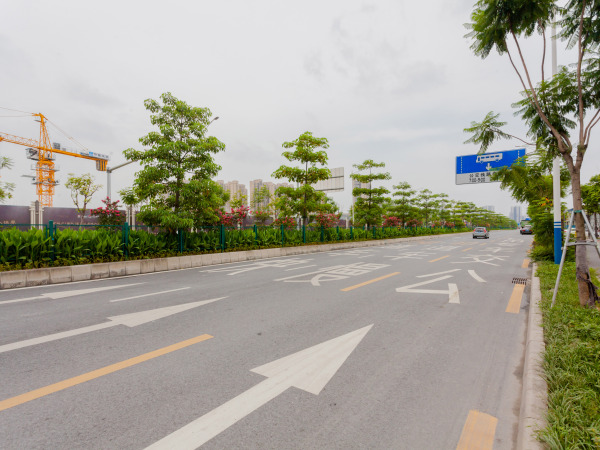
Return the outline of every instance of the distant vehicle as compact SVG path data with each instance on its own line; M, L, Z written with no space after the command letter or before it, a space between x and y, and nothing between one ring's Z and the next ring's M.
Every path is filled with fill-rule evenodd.
M520 233L521 235L528 234L533 234L532 226L530 225L525 225L522 229L521 227Z
M486 227L476 227L473 232L473 239L479 238L481 237L482 238L489 239L489 232Z

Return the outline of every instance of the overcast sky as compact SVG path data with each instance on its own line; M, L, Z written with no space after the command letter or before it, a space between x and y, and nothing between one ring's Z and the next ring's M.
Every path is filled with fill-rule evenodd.
M455 185L455 157L478 152L475 146L462 144L469 137L462 130L494 109L510 125L509 130L522 136L525 129L512 115L511 103L519 99L520 84L507 58L493 54L483 61L471 53L465 27L475 0L430 0L421 2L398 0L334 0L106 1L3 1L0 34L0 107L43 114L90 150L111 155L110 168L125 161L122 151L128 147L142 148L137 139L152 130L143 100L168 92L194 106L208 107L219 119L210 126L210 133L226 144L226 151L215 158L223 168L217 179L237 180L247 185L250 179L272 180L271 173L284 162L282 143L293 140L306 131L329 140L329 167L345 167L346 191L332 195L346 213L352 202L349 176L353 165L369 159L384 163L392 178L387 187L405 180L418 190L426 188L454 199L495 206L496 211L507 215L515 201L495 183L474 185ZM11 156L16 166L2 172L2 180L17 183L15 198L6 204L27 204L36 199L34 186L20 175L32 173L33 162L25 158L24 147L0 142L0 155ZM73 206L64 183L69 173L92 173L104 187L90 205L96 207L106 192L106 173L96 172L93 161L57 155L59 185L56 189L53 206ZM32 118L0 109L0 131L36 139L40 130ZM117 191L130 185L139 166L133 164L112 173L112 198L119 198ZM583 183L600 171L600 154L591 147L584 164ZM497 142L490 151L520 148L519 142ZM71 146L75 145L52 127L50 139ZM540 55L540 40L527 46L531 57Z

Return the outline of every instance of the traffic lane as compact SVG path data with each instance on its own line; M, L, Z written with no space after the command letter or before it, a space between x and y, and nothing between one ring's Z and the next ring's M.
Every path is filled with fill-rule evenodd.
M284 327L287 328L287 327L288 326ZM347 303L347 302L346 301L346 303ZM321 304L322 304L322 303L321 302Z
M300 322L299 329L290 331L290 324L282 320L276 320L278 330L272 336L269 330L270 321L257 327L265 332L249 330L247 325L249 314L245 311L238 313L242 324L232 325L237 319L229 314L224 321L229 328L229 333L219 341L225 348L221 347L212 354L212 359L202 358L202 364L190 366L190 361L195 361L194 357L182 355L182 359L170 364L170 367L185 367L177 372L185 378L178 378L159 360L137 366L92 382L88 385L82 385L4 412L2 418L10 417L18 411L32 417L36 411L44 411L38 423L31 417L23 422L17 413L16 420L9 422L7 429L12 430L13 442L47 443L49 439L54 439L53 428L67 422L69 430L64 436L66 446L80 446L75 436L86 435L85 446L100 447L108 439L114 443L115 436L129 436L130 440L124 439L130 447L132 442L139 442L141 430L132 425L130 417L145 416L152 404L162 412L172 403L175 408L165 416L160 416L168 423L182 411L191 391L180 386L190 386L189 373L194 373L194 381L200 382L191 392L203 390L195 400L209 399L222 389L227 392L219 401L228 396L229 391L235 390L222 380L230 380L238 388L244 388L249 369L270 358L280 350L281 342L296 344L308 336L306 343L315 343L314 337L340 320L338 307L329 316L325 323L321 323L315 328L313 314L306 314L303 320L300 314L292 314L292 323ZM173 404L172 392L157 402L156 397L150 399L142 392L128 391L133 388L139 391L140 383L153 378L152 386L174 385L179 395ZM262 356L249 358L240 370L234 369L244 355L252 355L253 341L257 344L268 342L270 349L268 357ZM96 429L89 429L90 425L96 423L95 418L102 421L103 427L100 434L96 434ZM106 407L110 410L129 410L125 417L119 412L116 418L106 411ZM108 421L115 427L109 438L103 435ZM51 418L45 417L48 411L66 411L70 414L52 414ZM132 399L141 402L130 407L122 402ZM266 311L272 314L272 301L266 300ZM156 367L157 363L162 368L140 373L145 368ZM178 354L163 358L165 362L171 358L179 358ZM206 367L210 367L210 376L203 375ZM259 310L255 313L260 317L268 316ZM223 355L231 355L229 362L223 360ZM122 342L125 336L119 336L114 342ZM32 425L23 430L24 422ZM131 408L136 409L137 413L131 413ZM59 353L69 350L64 347ZM118 386L127 386L124 391ZM192 322L200 321L196 316ZM339 331L347 331L345 326ZM105 410L99 411L103 404ZM291 310L287 306L283 311ZM106 341L106 335L100 339ZM37 401L39 409L34 407ZM130 427L136 432L129 432ZM69 421L63 422L67 416ZM141 419L133 419L136 423ZM219 385L219 391L214 388ZM265 301L264 296L259 299Z
M379 295L376 305L371 291L369 298L371 304L370 311L382 311L382 315L372 319L377 323L356 352L357 356L348 360L317 400L293 390L272 401L269 408L259 410L206 444L205 448L219 448L240 446L247 448L315 448L334 441L337 448L448 448L455 446L469 409L480 408L502 417L498 441L506 444L496 448L512 448L510 438L517 416L505 417L498 399L516 398L501 387L515 384L502 379L503 374L514 377L515 362L509 362L496 346L509 346L505 336L519 336L512 329L497 325L497 311L490 310L486 318L465 314L460 305L450 305L433 298L401 299ZM525 322L513 320L511 324L522 327ZM499 396L489 396L490 389ZM299 418L298 411L308 411Z
M155 303L149 303L145 300L140 304L130 303L119 305L110 305L110 311L101 311L91 315L91 319L86 317L87 322L76 322L70 315L68 323L71 326L76 323L81 326L84 325L98 323L105 320L105 314L117 315L123 313L130 313L139 310L141 305L145 308L162 307L165 300L161 299L159 302L155 297ZM262 284L258 283L253 287L249 287L245 279L240 285L241 287L240 292L260 295L264 289ZM185 296L180 295L178 299L171 294L167 300L169 304L184 302L201 298L205 300L206 296L201 296L193 298L189 297L187 291ZM284 282L296 283L301 281L305 283L312 277L303 280L296 278L285 280ZM302 291L303 287L298 284L287 289L296 288ZM301 291L299 298L301 299L306 297L307 293ZM61 309L56 315L60 316L65 315ZM223 291L210 293L216 295L223 294ZM69 328L64 325L60 327L61 331ZM11 342L16 340L13 335ZM253 277L254 282L257 282L256 277ZM312 275L313 278L320 275ZM43 334L38 332L38 336ZM413 263L410 267L414 267ZM285 295L289 295L288 291Z
M270 342L272 346L268 353L273 354L277 352L281 345L280 341L286 341L281 336L291 336L294 342L299 340L299 335L305 335L308 329L309 331L308 335L314 336L318 335L318 331L332 328L332 324L343 322L343 318L340 317L341 306L347 309L352 302L348 302L347 298L343 298L343 305L339 305L335 306L329 316L324 316L323 309L324 305L328 306L333 304L333 296L326 294L317 301L309 301L303 302L302 299L307 299L305 297L289 302L283 306L282 311L291 312L293 317L292 323L282 319L275 320L275 322L264 319L273 316L272 300L266 302L266 309L262 312L254 303L250 308L251 302L247 301L241 302L233 309L237 310L237 319L235 314L228 314L226 321L225 328L222 333L214 333L219 334L227 335L227 341L232 344L229 350L220 349L219 354L228 354L241 355L250 354L249 350L239 350L244 348L244 344L253 338L258 339L262 342ZM263 330L268 329L269 324L275 323L280 324L277 331L270 333L267 331L256 331L256 336L263 336L267 339L258 338L254 336L254 330L248 333L247 318L252 316L253 311L259 318L263 318L263 322L259 324L258 330ZM321 307L318 316L327 318L323 324L320 320L316 328L313 326L315 321L313 311L310 311L303 316L292 308L304 305L309 304L311 309ZM194 319L191 314L180 318L177 322L178 325L185 326L181 322L191 319L195 323L200 319L194 316ZM59 354L66 353L66 354L75 353L74 350L64 349L59 351ZM248 369L257 365L253 362L254 366L248 364L240 371L246 373ZM114 345L117 346L117 343L122 343L124 336L118 336ZM208 365L212 367L217 366L218 357ZM355 317L365 316L367 312L355 313ZM352 327L348 326L340 328L339 332L342 332ZM202 394L202 398L206 397L210 395L211 390ZM286 296L274 295L279 300L286 299ZM231 364L227 364L227 368L222 375L224 378ZM234 325L239 319L245 326ZM115 374L110 377L119 377L124 376L121 374ZM69 395L61 393L56 398L63 398L63 395ZM241 304L250 307L246 309L241 308ZM139 368L131 368L127 372L137 370ZM118 397L123 394L119 391L115 396ZM83 348L88 347L87 343L83 342ZM103 389L103 399L107 394ZM264 300L264 294L261 294L261 300ZM147 348L138 350L140 352L147 350ZM352 326L363 325L362 324L352 324ZM165 399L163 403L167 403L169 399ZM299 327L296 333L292 331ZM104 381L99 380L98 383L104 383ZM173 380L175 384L180 384L175 380ZM144 409L148 406L144 404ZM176 406L177 411L180 406ZM97 439L102 439L99 435ZM367 308L370 310L372 305ZM279 341L276 337L280 336ZM67 400L66 404L71 403ZM117 360L122 358L113 358ZM152 362L153 365L158 362ZM239 336L235 339L236 334ZM264 360L261 358L253 358L258 359ZM277 307L276 311L280 311ZM144 376L139 379L144 379ZM48 399L43 400L48 402ZM206 326L201 328L207 328Z

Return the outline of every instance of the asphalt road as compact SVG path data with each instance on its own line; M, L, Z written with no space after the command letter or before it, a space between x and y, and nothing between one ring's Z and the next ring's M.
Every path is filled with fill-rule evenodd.
M531 270L524 261L532 238L513 231L494 231L488 240L473 240L469 234L440 236L419 241L401 241L396 245L287 257L112 279L0 292L0 443L2 449L186 448L235 449L398 449L513 448L516 441L525 332L530 293L513 279L529 277Z

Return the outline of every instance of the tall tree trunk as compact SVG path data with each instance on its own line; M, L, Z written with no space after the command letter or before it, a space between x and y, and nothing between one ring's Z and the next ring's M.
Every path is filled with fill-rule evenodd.
M587 250L586 245L576 245L576 249L575 253L576 259L576 277L578 284L580 306L593 305L596 298L595 289L591 281L587 259ZM580 172L578 168L574 168L571 178L572 184L572 189L573 207L574 211L583 211L583 207L581 195L580 176ZM585 225L583 214L575 214L574 218L576 233L576 243L586 242Z

